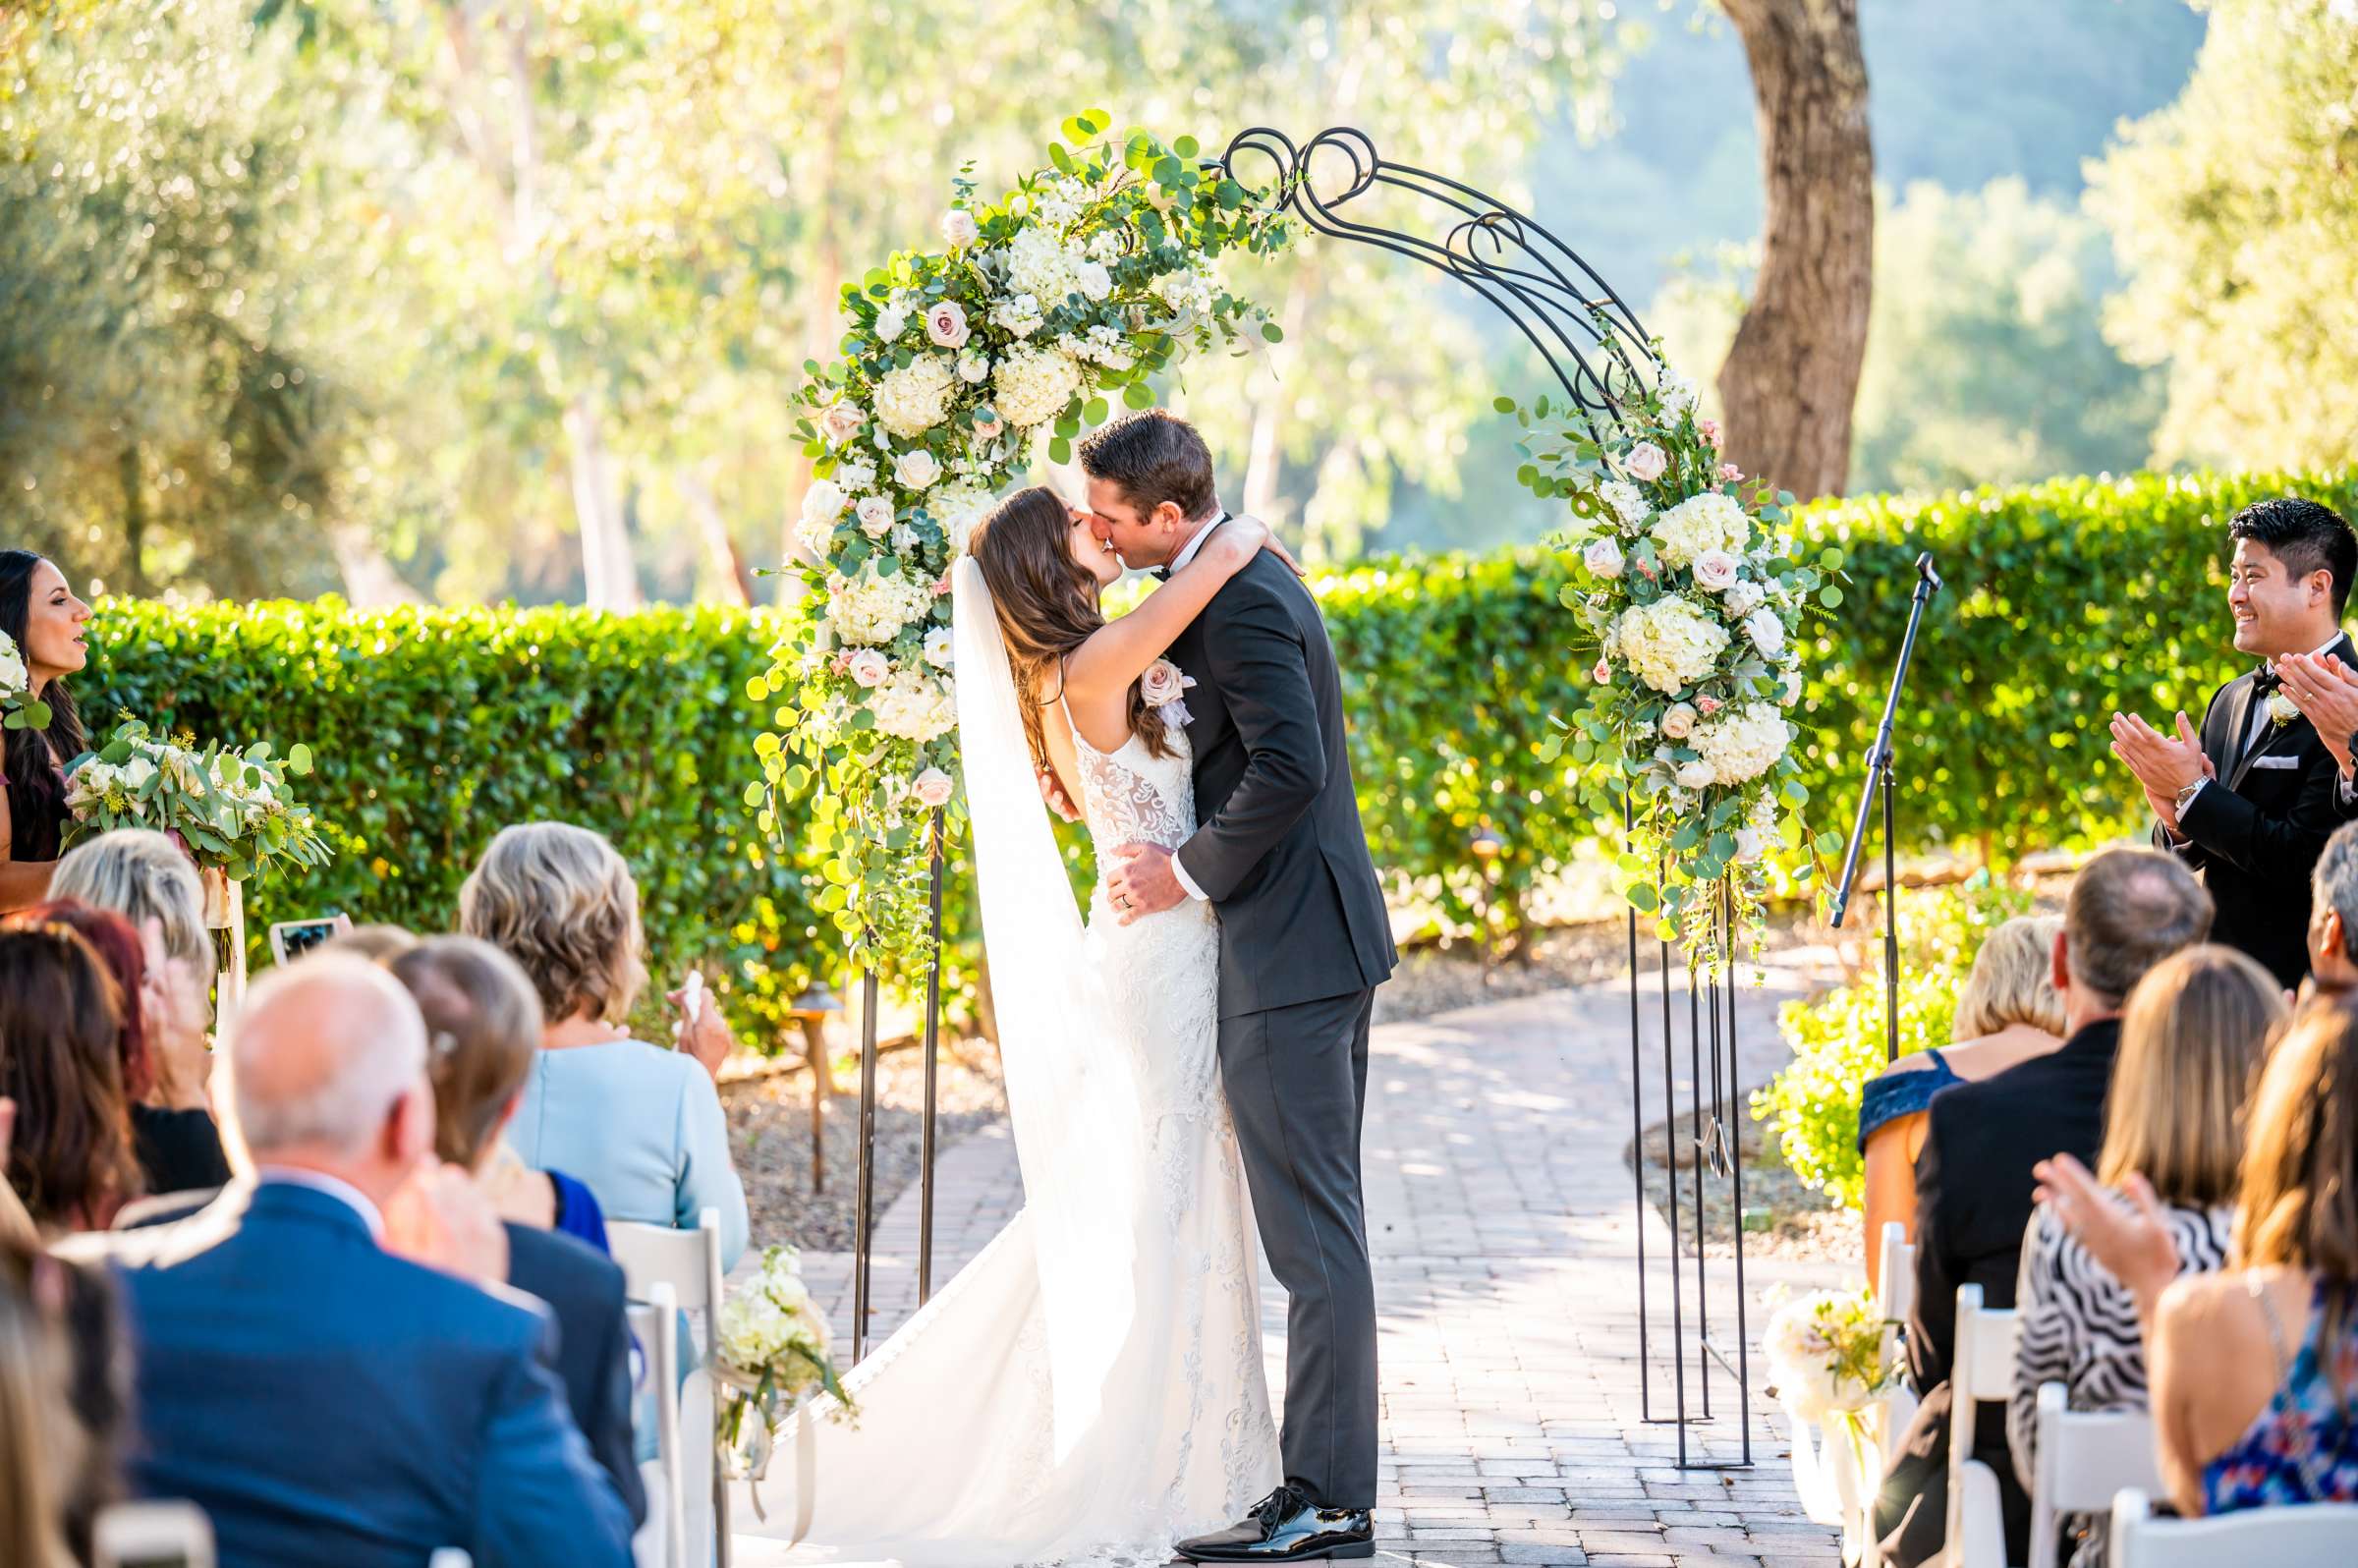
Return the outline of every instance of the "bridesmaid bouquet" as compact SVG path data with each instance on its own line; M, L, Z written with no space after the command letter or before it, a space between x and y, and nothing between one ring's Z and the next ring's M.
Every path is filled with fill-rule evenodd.
M1765 1349L1776 1392L1797 1418L1820 1424L1859 1412L1889 1384L1891 1370L1882 1367L1881 1342L1884 1319L1870 1291L1849 1292L1818 1291L1801 1296L1776 1309L1765 1333Z
M126 718L103 743L69 768L68 804L77 818L76 837L128 826L167 831L204 868L241 883L266 868L311 868L325 864L333 856L309 810L294 801L286 780L311 772L309 750L298 744L283 759L263 741L240 751L214 744L197 751L193 737L158 738L140 720Z
M0 727L10 730L45 730L50 720L50 709L31 693L28 669L20 650L8 634L0 633Z
M836 1419L849 1421L856 1412L832 1363L827 1324L799 1273L799 1253L792 1247L770 1246L755 1275L721 1304L715 1318L713 1370L716 1384L718 1431L730 1475L758 1482L765 1475L774 1433L807 1399L823 1390L837 1401ZM758 1417L749 1434L746 1424L749 1412Z

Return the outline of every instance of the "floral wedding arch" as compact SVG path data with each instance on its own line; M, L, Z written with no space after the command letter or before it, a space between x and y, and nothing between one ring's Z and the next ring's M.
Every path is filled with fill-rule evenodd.
M1497 403L1524 424L1522 483L1567 508L1553 544L1573 563L1565 658L1593 670L1589 702L1533 743L1548 760L1567 759L1567 795L1591 768L1606 773L1627 813L1621 891L1669 939L1717 955L1758 901L1765 861L1807 849L1795 813L1805 801L1787 712L1799 694L1798 636L1806 607L1838 603L1838 553L1804 549L1785 529L1792 498L1747 482L1719 461L1715 430L1618 295L1552 237L1467 187L1381 161L1360 132L1332 130L1299 147L1273 131L1249 131L1208 163L1192 138L1107 137L1111 117L1095 109L1067 120L1049 162L987 203L963 174L940 226L942 250L899 252L842 292L846 326L839 359L810 364L798 428L815 472L798 526L807 602L752 695L776 701L776 730L757 739L765 775L748 790L773 832L787 799L810 803L806 830L827 854L818 903L863 970L925 963L938 938L938 843L960 825L947 584L970 530L1044 446L1061 463L1084 427L1154 402L1151 378L1192 351L1280 335L1260 308L1221 287L1216 264L1231 252L1275 252L1297 228L1387 249L1456 276L1510 316L1555 374L1563 396ZM1370 225L1339 209L1381 185L1436 202L1463 218L1438 242ZM1332 190L1312 177L1319 159L1346 172Z

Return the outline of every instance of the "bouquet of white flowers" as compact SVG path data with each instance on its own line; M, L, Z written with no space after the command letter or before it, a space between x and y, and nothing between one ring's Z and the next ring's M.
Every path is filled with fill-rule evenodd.
M1888 1385L1891 1371L1881 1365L1882 1315L1870 1291L1850 1292L1815 1291L1787 1302L1773 1313L1765 1333L1765 1348L1773 1383L1781 1400L1801 1418L1822 1424L1829 1417L1857 1413Z
M31 691L28 668L19 648L7 634L0 632L0 726L10 730L45 730L50 721L50 709Z
M265 867L283 864L306 869L325 864L332 854L308 810L291 799L286 779L311 772L309 749L298 744L282 760L265 741L238 751L215 744L196 751L194 737L158 738L140 720L125 718L101 745L73 763L68 774L68 805L77 819L76 837L126 827L143 827L171 833L200 866L241 883Z
M766 1471L774 1433L802 1402L822 1391L835 1397L837 1420L850 1420L856 1412L831 1361L827 1325L801 1277L797 1249L774 1245L765 1251L758 1272L722 1302L715 1318L713 1372L718 1388L717 1423L729 1475L758 1481ZM758 1416L749 1432L746 1418L750 1412Z

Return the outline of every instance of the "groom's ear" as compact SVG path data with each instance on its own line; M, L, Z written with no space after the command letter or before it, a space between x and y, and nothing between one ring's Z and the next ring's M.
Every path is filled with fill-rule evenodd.
M1152 515L1152 523L1157 532L1167 536L1174 535L1188 521L1185 511L1177 502L1166 500L1157 504Z

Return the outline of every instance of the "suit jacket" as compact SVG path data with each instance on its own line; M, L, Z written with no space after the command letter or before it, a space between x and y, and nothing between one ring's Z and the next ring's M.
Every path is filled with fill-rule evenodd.
M1176 852L1179 863L1218 911L1222 930L1218 1012L1224 1018L1371 989L1388 977L1397 960L1388 920L1355 801L1339 674L1316 601L1298 578L1274 555L1263 551L1230 580L1169 649L1170 658L1199 683L1187 699L1199 830Z
M510 1293L489 1291L383 1252L357 1211L335 1197L292 1183L236 1184L204 1209L179 1222L75 1239L59 1249L112 1260L121 1279L134 1349L138 1441L129 1466L134 1488L144 1496L193 1499L210 1518L223 1561L261 1568L416 1568L438 1546L463 1546L481 1564L623 1567L630 1563L631 1519L574 1425L548 1362L551 1323L542 1310Z
M618 1264L572 1237L512 1222L504 1225L509 1245L508 1284L544 1304L556 1321L558 1336L555 1370L564 1388L571 1415L595 1458L611 1479L634 1522L644 1521L646 1506L643 1481L635 1458L629 1330L625 1314L625 1276Z
M2236 757L2258 700L2255 672L2247 672L2215 692L2201 725L2202 748L2218 771L2181 813L2182 844L2157 824L2153 834L2157 846L2176 855L2201 876L2217 907L2212 938L2251 955L2289 989L2308 972L2306 932L2311 910L2310 875L2326 841L2343 819L2336 798L2337 769L2307 717L2270 728L2246 756ZM2358 651L2344 635L2328 651L2344 662L2358 666Z

